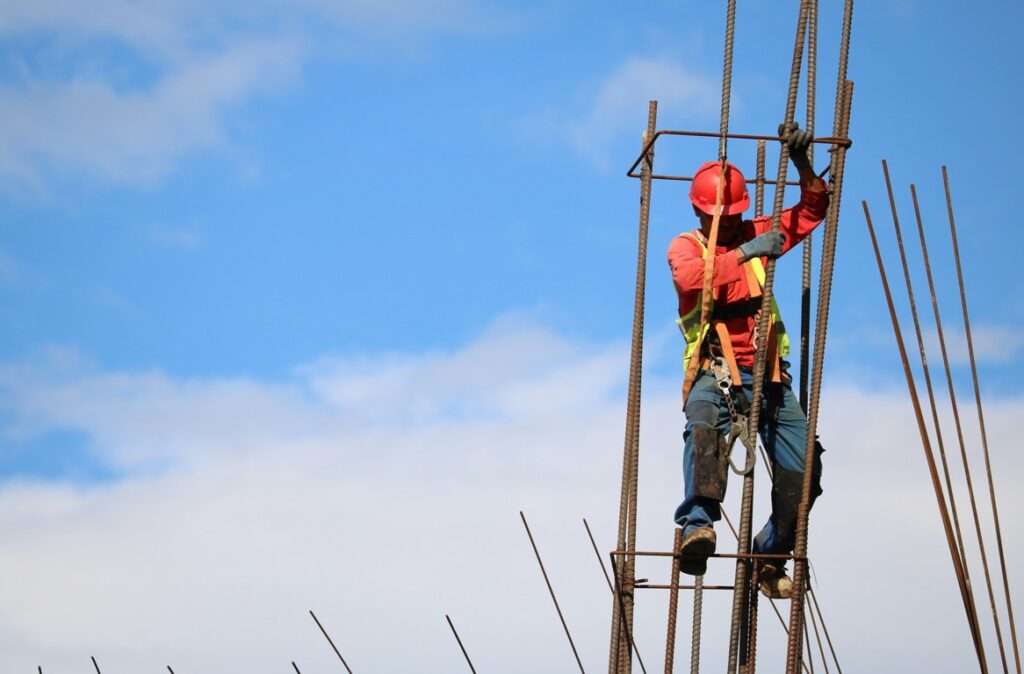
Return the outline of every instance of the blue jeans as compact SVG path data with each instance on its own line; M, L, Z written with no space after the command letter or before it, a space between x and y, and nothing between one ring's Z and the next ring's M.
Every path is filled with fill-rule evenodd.
M753 552L758 553L783 554L791 552L795 543L796 515L802 489L807 439L807 420L789 385L766 383L763 392L759 434L772 466L774 479L772 491L772 514L753 542ZM685 484L684 500L675 511L675 520L687 533L694 528L710 526L721 517L720 500L695 494L695 472L694 427L702 425L714 428L723 435L727 435L730 427L729 409L711 371L699 370L685 406L687 420L683 460ZM821 446L817 442L812 479L812 502L820 494ZM753 374L741 369L742 390L749 404L752 394ZM743 447L736 447L737 464L742 464Z

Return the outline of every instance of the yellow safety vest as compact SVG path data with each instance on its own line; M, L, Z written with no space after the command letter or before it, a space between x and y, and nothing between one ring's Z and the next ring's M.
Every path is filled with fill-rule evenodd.
M690 311L677 319L677 323L686 342L683 361L684 369L706 337L711 320L701 328L701 318L702 290L697 292L696 302ZM773 297L771 303L771 319L777 338L778 354L780 358L786 357L790 351L790 341L785 329L777 303ZM750 265L761 288L763 288L765 279L765 269L759 257L754 257L745 263ZM688 232L681 235L696 242L701 247L702 256L705 260L709 252L703 241L692 233Z

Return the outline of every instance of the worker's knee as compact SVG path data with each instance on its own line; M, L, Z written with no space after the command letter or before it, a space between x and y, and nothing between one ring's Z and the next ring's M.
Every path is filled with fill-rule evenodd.
M772 498L773 516L776 531L783 540L789 541L795 534L798 511L803 491L804 470L788 470L776 464L773 474ZM819 441L815 441L815 447L810 486L810 506L822 493L821 483L822 465L821 456L824 450Z
M694 459L693 494L720 501L724 499L728 474L728 443L721 433L713 426L702 423L689 425L692 438Z

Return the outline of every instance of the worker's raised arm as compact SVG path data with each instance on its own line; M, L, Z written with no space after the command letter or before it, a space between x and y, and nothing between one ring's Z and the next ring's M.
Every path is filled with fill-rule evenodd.
M800 200L798 204L782 212L780 220L780 230L786 238L781 251L782 255L797 245L825 219L829 202L829 196L825 182L816 175L808 156L808 149L813 138L809 132L801 130L794 124L790 126L780 125L779 133L787 138L786 142L789 148L789 156L798 172L800 180ZM754 233L761 234L771 229L771 216L764 216L754 220Z

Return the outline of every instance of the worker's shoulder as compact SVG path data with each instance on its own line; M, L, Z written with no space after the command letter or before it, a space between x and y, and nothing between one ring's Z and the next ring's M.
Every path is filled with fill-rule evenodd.
M680 233L672 239L669 245L669 251L678 250L688 250L692 249L701 250L704 245L704 238L699 229L694 229Z

